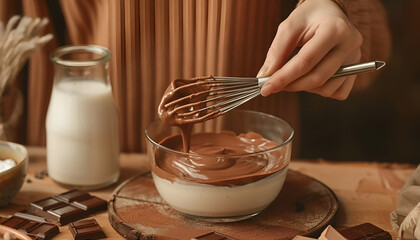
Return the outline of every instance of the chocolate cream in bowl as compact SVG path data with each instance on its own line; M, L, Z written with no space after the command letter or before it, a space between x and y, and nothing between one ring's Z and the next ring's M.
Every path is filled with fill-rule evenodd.
M259 134L252 132L237 135L232 131L191 133L193 126L190 119L184 119L173 113L173 109L179 105L176 104L165 108L165 104L181 97L196 93L200 91L206 90L207 85L200 84L200 81L210 77L200 77L189 79L178 79L173 81L166 90L159 107L158 112L161 119L165 124L181 128L181 135L169 136L162 140L159 144L173 150L190 153L181 157L175 154L167 154L157 151L155 155L155 163L151 170L158 176L173 182L179 179L190 182L206 184L217 186L239 186L254 182L262 179L285 168L289 161L278 160L284 155L281 150L262 152L268 149L276 147L280 144L266 139ZM193 116L200 121L204 121L208 119L205 111ZM198 100L193 98L192 101L201 101L206 99L207 95L200 95ZM192 84L185 88L181 88L187 84Z

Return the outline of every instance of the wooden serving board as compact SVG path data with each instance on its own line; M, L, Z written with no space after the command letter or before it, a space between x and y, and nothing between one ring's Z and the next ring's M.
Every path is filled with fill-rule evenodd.
M217 232L233 238L242 240L249 239L291 239L297 235L316 236L329 224L333 221L338 209L338 200L332 190L324 184L313 178L292 170L288 170L287 176L281 192L272 204L258 215L246 220L228 223L211 223L192 219L180 214L165 203L159 195L155 187L150 173L139 175L124 182L115 190L109 203L108 212L110 222L114 229L127 239L191 239L212 232Z

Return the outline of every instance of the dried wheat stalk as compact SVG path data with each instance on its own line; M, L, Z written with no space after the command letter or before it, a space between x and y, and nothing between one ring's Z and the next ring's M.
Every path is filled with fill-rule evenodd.
M13 82L32 52L38 47L43 45L52 39L52 34L48 34L41 37L39 35L48 23L47 17L42 19L38 18L34 19L24 16L22 17L18 16L14 16L8 20L6 27L0 20L0 97L2 96L3 92L7 85Z

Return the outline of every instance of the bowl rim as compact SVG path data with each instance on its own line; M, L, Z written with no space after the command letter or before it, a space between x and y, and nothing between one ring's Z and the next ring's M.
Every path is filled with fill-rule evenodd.
M288 128L290 128L291 133L289 137L283 142L273 147L269 148L263 150L250 153L238 154L229 155L229 157L241 157L270 152L287 145L293 141L295 131L292 126L286 121L281 118L274 116L270 114L251 110L246 110L236 109L231 111L232 112L242 112L262 115L262 116L273 119L285 123ZM150 142L156 147L172 153L187 156L202 156L201 154L188 152L181 152L161 145L155 141L150 137L148 133L148 129L155 123L161 121L161 119L157 118L148 125L145 130L145 135L146 139ZM209 154L205 156L212 156L216 157L221 156L227 156L222 154ZM223 115L225 116L229 115L229 112Z
M13 171L18 168L22 165L27 164L24 162L27 162L28 158L28 152L27 148L23 145L18 143L8 141L0 140L0 145L5 145L12 146L12 148L18 148L23 151L22 152L24 156L24 158L18 162L14 159L12 160L16 161L16 165L15 166L4 171L2 171L0 172L0 176L6 175L7 174Z

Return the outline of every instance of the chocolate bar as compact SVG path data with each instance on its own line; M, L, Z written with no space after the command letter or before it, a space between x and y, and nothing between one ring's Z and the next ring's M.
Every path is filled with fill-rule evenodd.
M50 223L38 222L30 220L15 216L8 218L0 218L0 224L10 227L19 231L35 239L46 240L50 239L58 234L59 230L58 226Z
M105 238L106 236L102 229L99 225L95 219L85 219L87 220L83 220L75 222L71 222L69 225L70 232L71 232L74 238L74 240L78 240L95 239Z
M93 196L88 193L77 190L72 190L56 196L46 198L32 203L28 206L27 211L41 217L46 219L48 221L58 225L65 225L71 222L76 221L107 209L107 202L104 200L97 197Z
M220 233L215 232L211 232L191 239L192 240L236 240L233 238Z
M390 233L370 223L364 223L359 225L342 230L339 231L340 234L349 240L392 240Z

